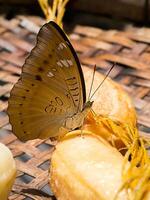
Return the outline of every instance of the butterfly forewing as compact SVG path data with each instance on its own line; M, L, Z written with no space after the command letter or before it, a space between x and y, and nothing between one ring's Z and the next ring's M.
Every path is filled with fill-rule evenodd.
M79 61L75 52L69 41L63 31L59 27L58 25L53 22L49 22L41 28L37 37L37 43L26 60L23 69L20 80L16 83L11 92L9 101L8 112L13 131L21 140L26 140L38 138L44 138L56 136L59 132L59 128L63 126L67 117L71 117L72 116L82 109L85 102L85 88L83 76Z

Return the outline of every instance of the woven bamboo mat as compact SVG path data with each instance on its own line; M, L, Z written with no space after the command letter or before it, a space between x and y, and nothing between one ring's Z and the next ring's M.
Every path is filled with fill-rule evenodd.
M35 42L35 34L38 32L39 28L44 22L40 17L27 17L19 16L9 21L1 17L0 20L0 128L0 142L5 143L12 151L17 163L18 172L16 181L9 198L11 200L27 200L34 199L39 200L50 199L54 199L48 185L48 170L50 162L51 153L53 150L53 146L50 140L45 141L39 140L30 141L25 143L20 142L11 132L11 127L8 122L8 117L6 113L7 101L9 97L9 93L14 83L18 80L22 65L26 56L33 46ZM117 62L117 65L110 76L124 87L133 99L138 115L139 128L143 134L150 133L150 44L150 29L146 28L127 27L124 31L111 30L107 31L97 28L81 26L77 25L72 31L70 35L72 43L79 55L82 65L91 67L96 64L97 64L99 71L104 73L109 69L113 62Z

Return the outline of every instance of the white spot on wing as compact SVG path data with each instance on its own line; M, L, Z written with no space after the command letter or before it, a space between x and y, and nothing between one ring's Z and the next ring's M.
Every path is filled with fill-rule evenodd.
M66 44L62 42L58 45L58 50L63 50L61 49L67 48Z
M70 66L74 65L73 64L72 60L68 59L67 61Z
M53 73L49 71L47 74L48 77L53 77L55 75Z
M57 63L58 66L63 67L63 65L59 60Z
M61 43L64 48L67 48L66 44L62 42L63 43Z
M68 59L62 59L58 61L57 64L58 66L63 67L63 66L68 67L73 65L73 64L72 60Z
M68 64L67 60L64 59L62 60L59 61L66 67L69 67L69 62Z

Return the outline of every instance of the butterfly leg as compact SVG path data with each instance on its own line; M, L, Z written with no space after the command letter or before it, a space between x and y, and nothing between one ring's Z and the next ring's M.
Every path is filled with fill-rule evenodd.
M81 131L80 138L81 136L84 140L83 128L83 125L80 130Z
M85 119L84 118L83 124L80 128L81 131L81 135L80 135L84 140L84 134L83 132L84 128L83 130L84 126Z

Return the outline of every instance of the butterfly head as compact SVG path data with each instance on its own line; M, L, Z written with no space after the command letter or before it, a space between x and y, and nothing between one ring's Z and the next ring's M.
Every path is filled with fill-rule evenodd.
M88 101L84 104L83 109L84 110L89 110L92 106L94 101Z

